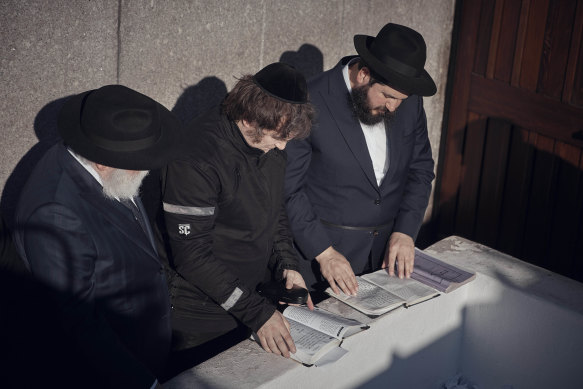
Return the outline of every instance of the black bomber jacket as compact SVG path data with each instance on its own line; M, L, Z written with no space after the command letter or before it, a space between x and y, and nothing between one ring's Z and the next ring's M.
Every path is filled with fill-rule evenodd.
M283 189L286 155L284 151L274 149L266 153L249 145L234 122L228 119L217 106L193 121L187 130L189 152L187 157L169 164L163 182L164 191L163 200L164 211L171 249L171 265L186 282L187 288L178 294L189 297L173 301L173 305L182 304L201 324L192 331L214 331L234 326L234 317L256 332L273 314L275 307L255 291L257 285L264 280L267 271L271 272L273 278L280 278L284 269L298 270L297 255L292 245L292 239L285 210Z

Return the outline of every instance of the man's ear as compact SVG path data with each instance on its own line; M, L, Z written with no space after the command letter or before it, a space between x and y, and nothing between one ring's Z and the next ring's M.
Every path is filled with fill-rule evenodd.
M370 81L371 73L370 75L370 70L365 66L360 69L359 70L357 74L357 79L356 79L358 86L361 86L368 83Z
M113 172L114 168L104 165L99 164L97 163L93 163L93 165L95 169L102 179L105 178L107 178L111 172L112 170Z
M112 168L110 167L105 165L97 164L99 163L94 163L94 166L97 171L101 172L105 172L110 169Z

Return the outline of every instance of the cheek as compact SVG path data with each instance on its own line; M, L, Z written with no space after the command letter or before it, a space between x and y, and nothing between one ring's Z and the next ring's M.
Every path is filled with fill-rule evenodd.
M384 107L384 99L377 97L379 96L371 95L370 90L369 92L367 101L370 108L375 109L379 108L380 107Z

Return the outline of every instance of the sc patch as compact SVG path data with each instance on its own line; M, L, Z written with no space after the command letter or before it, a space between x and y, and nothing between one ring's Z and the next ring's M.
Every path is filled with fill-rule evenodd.
M191 225L189 224L178 224L178 234L181 235L188 236L191 232Z

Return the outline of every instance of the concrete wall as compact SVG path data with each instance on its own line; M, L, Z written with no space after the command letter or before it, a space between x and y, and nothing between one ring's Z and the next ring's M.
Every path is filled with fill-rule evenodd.
M438 153L455 0L424 1L420 0L315 0L307 1L279 0L212 1L110 0L1 0L0 5L0 80L2 87L0 106L2 152L0 156L0 184L3 210L12 207L30 169L55 138L55 115L64 97L107 84L121 83L153 97L185 120L218 101L242 74L253 73L265 65L281 59L293 63L309 76L330 68L343 56L355 53L352 41L354 33L375 35L386 22L394 22L411 26L422 33L428 45L427 69L437 83L439 94L425 100L433 151L436 158Z

